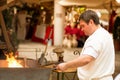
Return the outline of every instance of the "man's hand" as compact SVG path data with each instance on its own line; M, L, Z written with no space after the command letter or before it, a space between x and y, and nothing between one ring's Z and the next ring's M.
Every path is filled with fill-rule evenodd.
M66 63L61 63L57 65L56 68L57 69L63 71L67 70L67 66Z

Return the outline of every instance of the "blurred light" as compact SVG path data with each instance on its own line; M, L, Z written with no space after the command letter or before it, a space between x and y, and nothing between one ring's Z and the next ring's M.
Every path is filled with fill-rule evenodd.
M17 12L17 8L15 6L14 8L14 14L18 13Z
M45 7L41 6L41 10L45 9L43 8Z
M120 3L120 0L116 0L117 3Z

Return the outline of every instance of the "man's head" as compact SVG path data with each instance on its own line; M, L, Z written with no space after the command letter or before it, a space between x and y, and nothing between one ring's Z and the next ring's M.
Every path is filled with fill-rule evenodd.
M90 35L96 30L97 26L99 23L99 18L96 12L95 12L91 10L88 10L84 12L80 15L79 19L80 21L80 25L85 34L89 36Z

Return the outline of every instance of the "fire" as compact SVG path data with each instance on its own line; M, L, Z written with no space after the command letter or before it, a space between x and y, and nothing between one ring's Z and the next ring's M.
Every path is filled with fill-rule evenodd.
M13 52L8 53L10 54L5 54L7 62L8 62L8 67L19 67L17 68L23 67L20 63L19 64L13 55Z

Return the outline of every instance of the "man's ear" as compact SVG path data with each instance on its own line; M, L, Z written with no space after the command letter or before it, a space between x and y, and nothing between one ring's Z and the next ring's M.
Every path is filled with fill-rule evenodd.
M91 19L90 18L89 24L93 24L95 22Z

